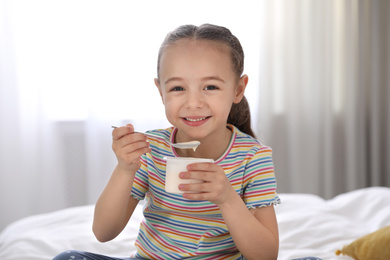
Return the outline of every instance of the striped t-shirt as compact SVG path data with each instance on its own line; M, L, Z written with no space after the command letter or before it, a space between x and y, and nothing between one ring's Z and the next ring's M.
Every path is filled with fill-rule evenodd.
M144 209L144 218L135 244L137 249L136 257L151 259L197 259L201 260L214 259L244 259L236 247L224 221L218 206L208 201L196 201L185 199L179 194L166 193L164 186L166 162L163 157L178 157L175 151L167 143L160 139L148 137L152 152L141 156L141 168L137 171L132 188L132 196L139 200L147 198L147 202ZM214 162L222 167L231 184L249 209L281 203L276 193L276 182L270 148L262 145L255 139L248 135L241 132L233 126L229 125L233 133L229 146L224 154ZM177 128L171 128L150 132L173 141Z

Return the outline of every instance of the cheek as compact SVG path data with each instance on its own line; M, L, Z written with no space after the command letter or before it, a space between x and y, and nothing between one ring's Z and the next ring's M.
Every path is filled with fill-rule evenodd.
M226 121L230 113L231 108L231 104L225 111L224 109L224 114L226 118Z
M234 101L234 97L233 95L229 95L224 98L221 98L219 102L219 104L220 110L225 112L225 113L229 114L229 113Z
M216 112L221 116L221 120L222 118L227 120L228 116L229 115L232 104L232 102L219 102L219 104L215 106L215 112Z
M165 111L166 115L168 118L174 116L178 113L179 108L178 103L171 99L168 98L164 100Z

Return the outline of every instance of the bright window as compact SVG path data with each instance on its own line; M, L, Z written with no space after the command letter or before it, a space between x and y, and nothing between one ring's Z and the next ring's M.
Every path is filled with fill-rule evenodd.
M15 52L18 83L23 98L21 103L27 110L31 102L40 102L39 109L43 110L47 118L54 120L82 120L88 117L91 113L102 117L119 119L128 118L144 119L165 117L162 103L153 81L156 76L156 65L158 49L166 34L178 26L187 23L199 25L206 22L226 26L241 40L246 56L246 72L250 78L247 95L254 114L257 106L260 36L260 8L257 1L249 1L245 4L234 1L195 1L191 4L187 1L34 1L25 1L10 1Z

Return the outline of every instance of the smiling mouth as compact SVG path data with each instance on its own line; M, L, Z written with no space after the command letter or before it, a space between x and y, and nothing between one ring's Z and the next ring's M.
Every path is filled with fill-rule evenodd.
M192 122L196 122L204 120L210 117L203 117L201 118L183 118L186 120Z

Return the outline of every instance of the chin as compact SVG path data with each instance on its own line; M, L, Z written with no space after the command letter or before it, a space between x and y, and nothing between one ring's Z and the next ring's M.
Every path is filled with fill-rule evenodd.
M208 135L202 131L200 131L200 128L196 128L188 129L188 126L183 128L177 127L181 134L192 140L199 140L204 138Z

